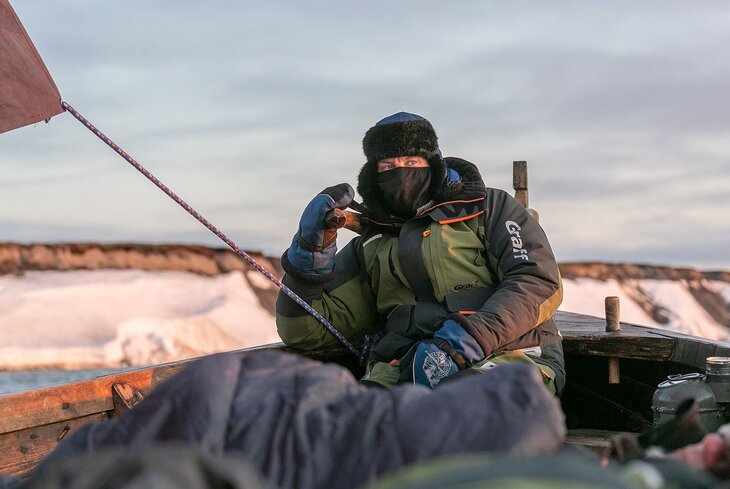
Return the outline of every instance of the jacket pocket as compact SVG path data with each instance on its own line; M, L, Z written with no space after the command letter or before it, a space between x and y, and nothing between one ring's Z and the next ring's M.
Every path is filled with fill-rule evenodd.
M457 292L450 294L445 297L446 307L450 313L470 313L478 311L495 291L495 287L478 287Z

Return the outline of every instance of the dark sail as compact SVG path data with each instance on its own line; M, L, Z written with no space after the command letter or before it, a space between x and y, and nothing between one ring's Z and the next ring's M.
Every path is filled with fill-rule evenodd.
M0 0L0 133L48 119L62 112L60 93L27 33L11 6L8 0Z

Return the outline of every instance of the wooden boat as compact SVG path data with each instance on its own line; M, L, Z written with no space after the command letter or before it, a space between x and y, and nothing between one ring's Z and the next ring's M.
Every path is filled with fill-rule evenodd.
M567 386L561 399L569 430L567 442L601 450L607 447L607 437L616 432L642 432L652 425L651 400L657 384L673 374L703 371L706 358L712 356L730 356L730 345L654 328L621 323L619 332L606 331L605 319L559 311L556 321L563 335L567 372ZM0 474L23 477L66 436L85 423L110 419L131 408L159 384L179 371L192 359L99 377L86 381L0 396ZM294 352L317 360L340 363L358 376L363 373L353 356L341 347L318 351L300 352L279 343L246 349L240 351L275 350Z

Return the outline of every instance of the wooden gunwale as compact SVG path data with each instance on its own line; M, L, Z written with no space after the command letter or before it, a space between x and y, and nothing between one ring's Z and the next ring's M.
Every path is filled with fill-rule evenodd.
M622 322L620 332L606 332L604 319L595 317L560 311L554 317L564 338L563 344L566 353L573 353L583 355L613 356L617 357L656 361L669 361L683 364L696 369L704 370L706 358L710 356L730 356L730 344L687 335L681 333Z

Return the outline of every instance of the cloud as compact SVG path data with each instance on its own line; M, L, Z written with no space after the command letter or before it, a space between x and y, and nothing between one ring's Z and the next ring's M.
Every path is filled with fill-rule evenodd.
M477 161L490 186L511 187L511 160L529 160L531 193L557 254L564 259L608 259L730 267L720 252L696 253L694 236L710 226L718 243L730 240L730 168L728 128L730 67L721 56L730 39L730 13L723 2L706 2L701 9L679 1L588 3L493 2L379 1L357 4L329 1L269 3L239 2L131 2L102 6L86 0L74 0L58 5L16 2L15 8L38 47L65 98L155 174L221 226L236 230L242 245L281 251L287 246L302 208L320 188L342 181L353 183L363 159L360 145L365 129L386 114L406 109L429 117L438 130L443 151ZM98 236L124 240L208 240L194 230L196 225L109 150L65 114L49 123L0 135L4 174L0 175L0 222L29 223L0 229L0 240L72 240Z

